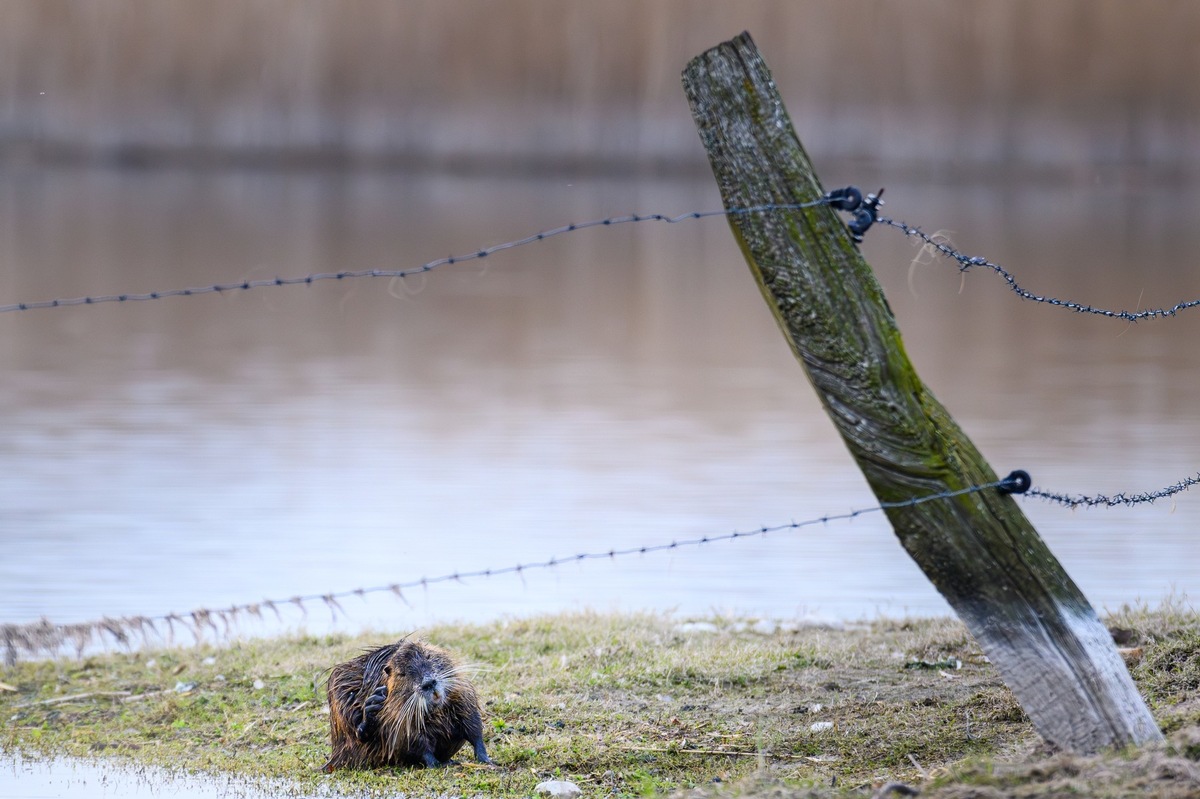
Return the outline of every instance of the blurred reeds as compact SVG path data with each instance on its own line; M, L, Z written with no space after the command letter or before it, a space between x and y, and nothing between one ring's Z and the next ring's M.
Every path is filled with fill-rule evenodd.
M617 170L655 167L703 169L703 159L677 78L687 59L746 28L772 65L805 144L829 158L876 159L939 172L1018 165L1079 170L1115 163L1170 174L1197 172L1200 125L1200 4L1181 0L1009 0L925 0L851 3L822 0L675 1L455 0L16 0L0 4L0 160L78 159L135 163L157 159L227 160L240 163L364 162L516 169L567 164Z

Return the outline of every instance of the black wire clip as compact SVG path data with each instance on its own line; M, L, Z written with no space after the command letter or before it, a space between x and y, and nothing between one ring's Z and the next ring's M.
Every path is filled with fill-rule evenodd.
M861 243L863 234L876 221L878 209L883 203L881 197L884 191L883 187L876 193L870 194L864 199L860 190L855 185L832 190L825 194L823 199L833 208L851 213L853 218L846 224L855 243Z
M1023 494L1028 491L1032 484L1030 475L1025 470L1014 470L999 482L998 489L1002 494Z

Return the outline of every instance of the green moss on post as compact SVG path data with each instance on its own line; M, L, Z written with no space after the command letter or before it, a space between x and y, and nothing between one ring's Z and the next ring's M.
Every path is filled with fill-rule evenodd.
M882 290L836 213L826 205L802 210L729 216L731 227L763 295L827 411L879 500L889 502L996 481L995 472L915 373ZM1070 750L1083 752L1162 739L1161 734L1093 609L1011 498L994 490L887 511L902 545L965 622L1046 740ZM768 69L747 33L696 57L683 72L683 84L726 207L808 203L825 193L795 133Z

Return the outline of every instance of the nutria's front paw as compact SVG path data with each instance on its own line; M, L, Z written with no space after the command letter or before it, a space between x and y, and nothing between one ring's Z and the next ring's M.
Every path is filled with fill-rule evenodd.
M480 738L472 743L476 760L481 764L492 766L496 765L495 764L488 755L481 738Z
M359 741L365 741L372 736L376 728L376 716L386 701L388 690L386 685L381 685L364 701L362 721L356 727L355 731Z

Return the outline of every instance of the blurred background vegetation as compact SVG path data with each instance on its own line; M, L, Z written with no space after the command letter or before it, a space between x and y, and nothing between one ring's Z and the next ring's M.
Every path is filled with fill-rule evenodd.
M1197 172L1200 121L1200 4L1183 0L1010 0L928 0L858 3L803 0L564 2L560 0L202 0L20 0L0 4L0 162L81 161L141 165L163 162L424 166L504 172L563 167L607 172L704 170L705 164L677 78L688 58L744 29L751 31L778 79L802 138L815 156L881 162L936 173L999 169L1057 170L1084 177L1105 167L1174 176Z

